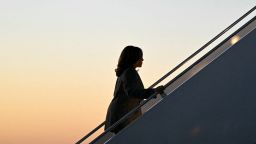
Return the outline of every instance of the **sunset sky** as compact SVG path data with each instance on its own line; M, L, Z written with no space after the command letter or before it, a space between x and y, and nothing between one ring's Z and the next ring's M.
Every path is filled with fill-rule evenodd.
M0 0L0 111L1 115L0 122L0 144L68 144L73 143L104 121L108 105L111 101L116 78L114 73L119 55L123 48L128 45L134 45L142 48L144 53L144 63L139 72L146 88L148 87L175 66L237 19L254 6L256 0L192 0L188 1L158 0L45 0L38 1L31 0Z

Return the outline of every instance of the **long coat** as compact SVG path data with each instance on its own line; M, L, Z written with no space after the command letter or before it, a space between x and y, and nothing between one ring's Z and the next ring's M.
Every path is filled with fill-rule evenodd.
M121 118L135 107L139 105L142 100L147 98L152 95L155 91L154 89L145 89L138 73L134 68L128 68L123 72L121 76L117 78L115 87L114 96L108 108L105 124L105 130L108 128ZM142 114L140 109L134 113L129 117L122 123L118 125L115 129L112 130L113 134L118 132Z

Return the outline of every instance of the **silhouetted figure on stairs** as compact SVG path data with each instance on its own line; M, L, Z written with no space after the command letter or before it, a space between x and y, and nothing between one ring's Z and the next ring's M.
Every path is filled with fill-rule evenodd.
M144 87L141 78L135 68L142 66L143 58L143 53L141 49L137 47L131 46L126 46L123 50L119 58L117 69L115 70L117 78L114 92L114 96L109 106L107 113L105 126L105 130L116 122L126 114L141 103L142 100L147 98L156 92L158 93L162 93L165 87L161 86L154 89L150 88L146 89ZM140 109L135 112L122 123L116 127L110 132L117 133L130 123L137 118L143 114Z

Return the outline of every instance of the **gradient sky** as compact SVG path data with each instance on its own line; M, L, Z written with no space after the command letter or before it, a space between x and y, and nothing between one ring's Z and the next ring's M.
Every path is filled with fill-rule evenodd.
M114 72L120 52L127 45L133 45L141 47L144 52L144 64L139 72L146 88L176 65L237 19L255 5L255 0L195 0L191 1L153 0L65 0L44 0L40 1L30 0L0 0L0 111L1 115L0 124L0 144L68 144L76 141L99 124L104 121L108 105L111 100L116 78Z

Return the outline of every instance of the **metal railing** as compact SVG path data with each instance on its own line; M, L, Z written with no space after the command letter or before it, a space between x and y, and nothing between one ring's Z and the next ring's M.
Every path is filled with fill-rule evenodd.
M183 61L170 71L157 81L148 88L152 88L154 87L161 82L180 68L186 63L197 55L207 47L219 38L238 23L250 14L256 9L256 5L242 16L226 28L212 39ZM228 40L237 33L243 28L250 24L250 22L256 19L256 17L255 17L252 19L244 25L231 35L214 48L186 69L183 71L164 86L165 88L172 84L172 83L180 77L190 69L198 63L217 49L218 49L218 47ZM139 109L156 96L156 93L152 95L147 99L128 113L125 115L114 124L102 133L91 142L89 143L93 144L94 143L104 136L104 135L112 130L121 123L128 117L133 113ZM80 140L76 142L76 144L80 144L94 133L103 126L105 125L105 121L98 126L82 138Z

